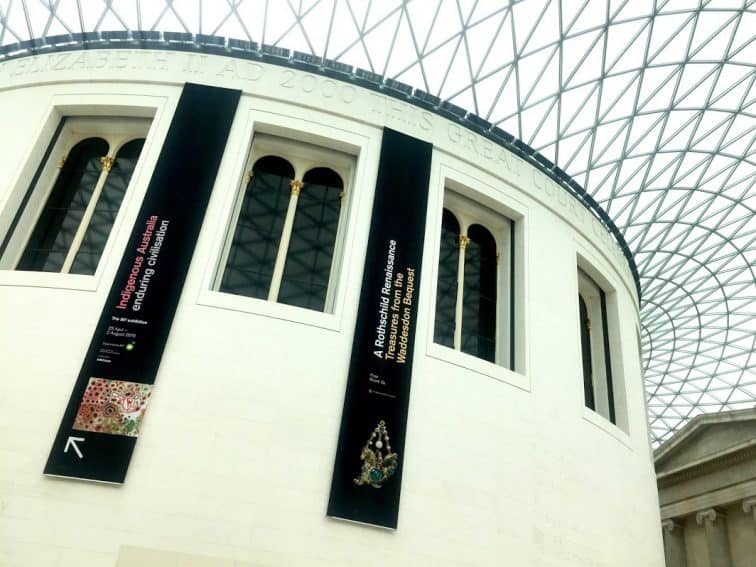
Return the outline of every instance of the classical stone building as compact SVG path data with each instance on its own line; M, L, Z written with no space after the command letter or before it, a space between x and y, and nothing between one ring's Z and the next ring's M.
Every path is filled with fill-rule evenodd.
M0 63L0 213L0 400L4 400L0 449L0 566L185 564L237 562L258 565L415 565L451 566L658 567L664 564L640 360L639 284L626 246L604 211L535 158L402 94L312 66L305 72L282 52L198 53L163 45L125 50L90 41L85 49L23 55ZM391 532L338 519L391 528ZM632 508L622 523L610 521Z
M756 409L700 415L655 452L655 458L667 567L756 567Z

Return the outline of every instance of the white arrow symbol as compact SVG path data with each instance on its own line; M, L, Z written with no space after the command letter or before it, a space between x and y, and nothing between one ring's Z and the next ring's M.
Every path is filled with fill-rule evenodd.
M68 452L69 447L71 446L80 459L82 459L83 455L80 450L76 444L76 442L84 442L86 438L77 437L73 437L69 436L64 449L64 453Z

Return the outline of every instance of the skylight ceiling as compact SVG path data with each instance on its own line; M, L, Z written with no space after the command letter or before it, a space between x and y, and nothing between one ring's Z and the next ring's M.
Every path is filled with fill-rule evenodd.
M556 163L588 190L618 224L635 256L641 276L644 368L653 441L659 443L698 413L752 407L756 399L756 288L754 271L756 249L756 1L530 0L510 3L484 0L274 0L0 0L0 45L82 31L143 30L191 32L249 40L334 59L411 85L454 103L512 133Z

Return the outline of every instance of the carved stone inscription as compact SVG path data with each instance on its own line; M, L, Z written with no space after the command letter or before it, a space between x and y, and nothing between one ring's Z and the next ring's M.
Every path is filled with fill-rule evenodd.
M119 71L130 70L167 71L174 67L175 56L169 52L138 50L89 50L47 54L34 57L23 57L8 63L4 67L6 76L15 77L53 71L100 70L106 69Z

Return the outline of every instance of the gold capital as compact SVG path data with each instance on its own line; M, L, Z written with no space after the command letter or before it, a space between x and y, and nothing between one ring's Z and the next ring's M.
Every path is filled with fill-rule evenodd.
M299 180L292 180L290 183L291 190L291 194L294 195L298 196L303 186L303 182Z
M110 156L104 156L100 158L100 163L101 163L104 170L109 172L114 164L115 158L114 158Z
M245 185L248 185L252 180L254 176L253 171L251 170L249 171L248 171L245 177Z
M459 247L464 250L468 245L470 243L470 239L468 236L464 235L460 235L459 238Z
M57 169L62 169L64 166L66 162L67 158L67 156L63 156L60 160L57 167L59 168Z

